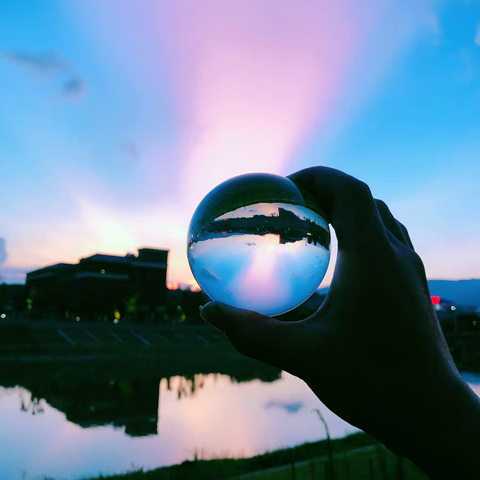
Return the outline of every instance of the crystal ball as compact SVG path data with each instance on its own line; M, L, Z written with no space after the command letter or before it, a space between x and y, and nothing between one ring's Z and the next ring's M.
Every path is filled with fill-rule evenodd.
M303 303L317 290L327 270L330 258L330 230L319 205L307 191L301 190L290 179L272 174L257 173L238 176L225 181L212 190L201 202L194 213L188 230L187 252L190 268L201 289L212 299L237 307L272 316L279 315L293 309Z

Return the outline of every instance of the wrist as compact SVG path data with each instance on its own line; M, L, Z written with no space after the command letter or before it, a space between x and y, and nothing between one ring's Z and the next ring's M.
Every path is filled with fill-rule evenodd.
M427 386L427 392L421 391L418 397L410 400L416 404L414 412L407 409L411 419L404 418L403 428L386 433L382 441L391 450L409 459L423 470L433 479L454 479L480 478L480 465L477 460L480 449L480 400L458 374L452 373L441 380ZM422 398L421 405L418 404L418 398Z

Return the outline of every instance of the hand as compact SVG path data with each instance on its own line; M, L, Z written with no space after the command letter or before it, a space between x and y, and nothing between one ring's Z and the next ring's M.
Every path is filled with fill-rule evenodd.
M470 428L472 437L480 438L480 410L478 399L462 380L453 362L432 306L423 263L415 252L406 228L393 217L385 203L374 199L367 185L339 171L324 167L315 167L298 172L288 178L315 196L335 230L338 240L338 255L333 281L325 301L316 313L303 321L284 322L252 312L238 309L216 302L208 303L200 313L204 319L224 332L239 352L301 377L325 405L342 418L376 437L391 449L410 458L436 478L443 478L449 467L457 471L458 464L471 460L462 450L453 460L450 434L454 434L457 424L467 422L470 426L463 426L462 435ZM478 414L476 424L471 417Z

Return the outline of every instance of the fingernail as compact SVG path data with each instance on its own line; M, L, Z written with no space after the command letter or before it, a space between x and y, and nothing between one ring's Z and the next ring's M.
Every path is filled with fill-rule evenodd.
M220 324L222 317L222 313L218 307L214 302L210 302L203 306L200 311L200 315L202 319L217 329L221 330Z

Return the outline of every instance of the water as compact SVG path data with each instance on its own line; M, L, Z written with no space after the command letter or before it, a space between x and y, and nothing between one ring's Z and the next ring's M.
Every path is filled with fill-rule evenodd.
M0 446L2 453L0 476L3 480L42 478L47 475L55 478L74 479L84 476L119 473L137 467L151 468L178 463L193 458L195 451L205 458L228 456L233 457L249 456L269 450L324 438L325 433L321 423L311 409L321 407L329 424L331 434L338 438L356 430L322 407L315 396L302 381L283 372L280 379L266 383L258 379L236 384L228 375L195 375L196 388L192 396L191 391L192 382L182 377L172 377L168 386L166 378L157 383L157 393L154 397L156 410L149 413L155 420L149 435L135 437L124 432L134 424L146 421L144 407L138 409L137 416L127 411L111 417L116 419L118 426L95 426L99 419L91 412L91 426L82 418L83 427L73 421L74 415L69 406L70 400L53 396L47 399L38 398L33 406L30 392L22 387L0 388ZM94 408L102 408L100 399ZM109 402L106 395L102 403ZM57 408L52 407L51 403L57 403ZM62 409L67 411L70 421Z
M32 396L30 391L22 387L0 388L0 447L2 454L0 465L0 479L5 480L34 480L48 476L58 479L75 479L97 475L118 473L141 467L150 468L177 463L194 457L195 452L205 458L226 456L235 457L248 456L285 446L290 446L325 438L324 428L312 409L320 408L327 422L332 436L340 437L357 430L325 408L302 381L284 372L279 379L272 382L263 382L259 379L238 383L226 375L196 375L188 379L178 376L155 382L156 389L139 385L138 398L151 396L132 409L137 402L113 400L108 393L112 389L106 388L101 399L93 386L83 385L86 397L97 394L97 401L80 412L79 405L87 406L77 394L72 400L66 395L62 396L54 387L44 391L46 397ZM480 394L480 374L464 374L476 394ZM135 384L121 385L122 398L135 400ZM106 421L115 424L97 425Z
M290 180L272 175L258 174L236 177L217 187L202 201L194 215L189 229L187 254L191 270L200 286L209 297L237 307L257 311L266 315L279 315L296 307L309 298L317 289L326 273L330 257L329 245L330 237L328 224L310 200L306 201L304 196Z

